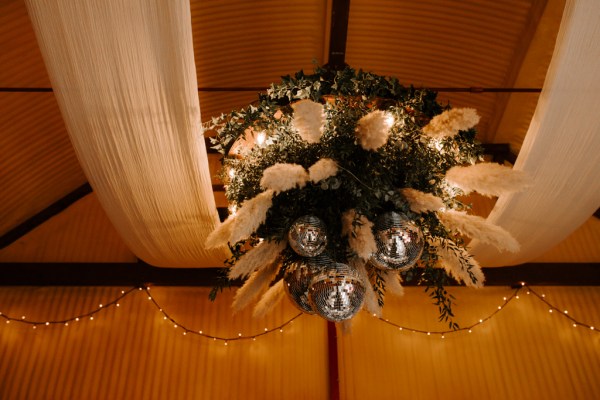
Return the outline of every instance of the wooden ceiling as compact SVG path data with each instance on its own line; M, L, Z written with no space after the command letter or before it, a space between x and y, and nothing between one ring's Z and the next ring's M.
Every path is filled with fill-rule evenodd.
M444 0L414 1L352 0L347 18L339 10L345 1L302 0L297 2L204 0L191 2L192 23L202 120L245 105L256 99L256 88L266 88L281 77L301 69L311 71L315 63L323 65L335 54L351 66L398 78L407 85L442 88L541 88L550 62L565 0L450 1ZM137 260L115 231L89 188L63 123L23 0L5 0L0 3L0 176L0 263L59 263L131 263ZM439 99L454 105L478 108L482 118L479 128L481 142L491 144L508 144L513 155L518 153L539 97L536 92L514 93L483 92L473 89L473 92L441 92ZM542 257L543 262L600 262L600 223L595 217L565 242ZM215 178L217 204L226 206L220 182ZM219 164L217 155L211 155L211 172L216 173ZM480 203L481 214L486 214L494 203Z

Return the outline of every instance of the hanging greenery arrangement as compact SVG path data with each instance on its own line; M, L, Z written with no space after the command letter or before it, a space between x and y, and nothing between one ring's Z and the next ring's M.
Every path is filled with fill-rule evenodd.
M222 177L230 207L230 217L207 238L207 247L229 245L233 253L229 279L248 278L235 297L233 307L240 310L262 295L255 309L256 316L267 312L286 294L302 310L336 322L348 320L361 308L380 316L386 292L402 294L401 281L414 281L426 287L440 311L440 319L454 328L451 296L444 288L451 278L473 287L482 287L484 279L480 266L468 252L462 239L463 235L473 237L507 251L518 251L519 245L509 233L479 217L470 215L457 197L475 190L488 196L521 189L525 179L517 172L497 164L480 163L482 150L475 139L479 117L474 109L451 109L436 102L436 92L403 86L395 79L349 68L339 71L317 68L314 74L306 75L301 71L273 86L252 105L211 120L207 129L216 133L212 140L215 149L223 155Z

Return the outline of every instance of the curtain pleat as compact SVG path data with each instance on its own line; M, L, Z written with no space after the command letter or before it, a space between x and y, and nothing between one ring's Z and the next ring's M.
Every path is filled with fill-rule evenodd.
M494 248L476 241L471 245L471 251L483 266L503 266L524 263L538 257L565 239L588 219L600 205L600 120L597 115L600 102L600 19L600 3L595 0L572 0L567 2L554 53L538 105L514 168L525 172L531 177L532 185L524 192L500 198L488 219L510 231L521 244L520 253L500 253Z
M69 0L26 1L28 9L60 109L79 160L107 215L129 247L138 257L155 266L172 267L198 267L219 266L227 256L227 250L207 251L203 245L205 238L218 222L201 125L194 59L189 2L182 0L163 2L144 0L119 1Z

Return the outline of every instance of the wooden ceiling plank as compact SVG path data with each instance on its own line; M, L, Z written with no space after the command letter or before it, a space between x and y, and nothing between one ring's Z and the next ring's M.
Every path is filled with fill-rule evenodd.
M348 27L350 4L350 0L333 0L332 2L329 38L329 45L328 60L326 66L335 70L344 68L346 64L345 61Z
M521 34L521 39L513 54L512 63L505 77L504 84L505 87L511 87L515 84L520 73L526 56L530 48L540 22L547 4L548 0L534 0L531 6L528 20ZM490 136L483 139L488 142L492 142L496 134L508 105L510 94L506 93L500 93L497 97L493 113L488 128L488 133Z
M92 192L92 189L89 183L85 183L65 196L55 202L30 218L12 229L0 237L0 249L3 249L16 241L37 227L56 215L62 212L74 203Z

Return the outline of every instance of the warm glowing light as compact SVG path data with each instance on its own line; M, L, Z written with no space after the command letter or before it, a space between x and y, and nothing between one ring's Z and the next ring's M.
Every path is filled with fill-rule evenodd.
M568 314L568 311L566 310L564 310L564 314Z
M395 120L394 116L390 114L386 114L385 119L385 124L390 128L394 125L395 121Z
M46 322L45 325L48 326L51 324L48 322Z
M262 131L258 133L256 137L256 143L259 147L260 146L264 145L266 138L266 133L263 131Z
M99 304L99 308L102 308L103 306L103 304Z
M232 168L231 167L228 171L228 175L230 179L233 179L235 176L235 170Z

